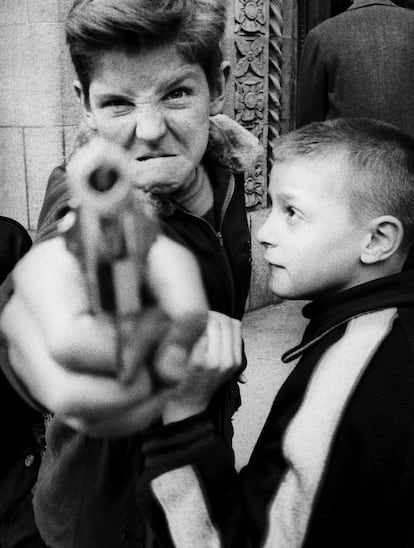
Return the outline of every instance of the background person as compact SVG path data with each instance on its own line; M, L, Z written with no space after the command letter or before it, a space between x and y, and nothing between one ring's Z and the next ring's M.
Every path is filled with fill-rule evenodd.
M0 484L0 545L4 548L35 548L45 546L37 532L32 507L32 492L35 485L40 464L40 456L44 443L44 431L42 414L36 411L23 400L10 385L2 371L0 371L0 402L2 421L1 429L3 442L2 446ZM9 275L17 263L30 248L32 244L29 234L21 224L12 218L0 216L0 303L6 302L11 287ZM7 360L5 348L0 345L0 363L4 364Z
M400 7L389 0L372 1L366 0L354 0L352 6L346 11L321 23L310 31L306 38L298 78L296 121L298 128L311 122L342 117L363 117L374 118L392 124L414 136L414 105L411 99L414 87L414 12Z

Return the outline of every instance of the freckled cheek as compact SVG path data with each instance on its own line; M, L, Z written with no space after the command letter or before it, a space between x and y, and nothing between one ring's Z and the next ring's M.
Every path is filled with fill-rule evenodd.
M115 119L102 119L98 120L97 127L98 133L103 137L113 141L122 146L127 146L131 139L134 133L134 126L132 122L127 120Z
M199 126L203 126L208 125L209 121L209 105L206 103L200 103L202 104L195 105L194 108L190 109L189 113L191 112L190 118L193 122L196 122Z
M191 109L182 113L182 116L178 116L174 117L171 121L171 125L175 124L180 127L188 133L199 133L203 134L208 131L209 123L209 115L205 109L199 108L197 109Z
M192 156L202 157L207 146L209 131L209 118L203 114L203 118L196 115L195 113L191 119L182 120L177 129L177 131L172 130L177 136L180 135L180 139L186 146L187 150L191 151Z

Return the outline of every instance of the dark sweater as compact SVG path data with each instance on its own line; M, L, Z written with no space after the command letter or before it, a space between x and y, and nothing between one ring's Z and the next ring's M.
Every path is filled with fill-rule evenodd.
M315 301L303 309L310 321L300 345L284 355L285 361L302 356L279 392L247 466L238 475L234 469L230 452L217 437L207 417L202 415L148 433L145 440L146 468L139 490L139 496L144 513L163 546L181 546L186 538L196 539L199 546L216 546L220 538L224 546L238 547L275 546L318 548L414 546L411 512L414 483L414 292L411 271L374 281L351 289L335 296ZM352 348L342 348L352 340Z

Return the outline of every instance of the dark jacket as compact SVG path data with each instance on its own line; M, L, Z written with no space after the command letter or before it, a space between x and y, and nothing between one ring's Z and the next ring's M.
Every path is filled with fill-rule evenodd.
M147 434L144 444L146 468L140 487L140 500L144 513L164 546L180 546L178 539L191 537L199 539L199 546L213 546L222 538L223 546L236 548L266 546L300 546L308 548L372 548L396 546L406 548L414 545L414 530L412 526L412 501L414 490L414 293L411 271L357 286L334 297L320 299L304 308L304 314L310 321L300 345L283 356L286 361L302 356L278 394L247 466L237 476L229 450L216 436L208 418L202 414L180 423L174 423ZM362 345L354 344L344 352L344 346L360 338ZM324 436L328 426L333 428L328 437ZM343 402L334 413L339 397ZM315 470L319 470L315 483ZM320 446L327 448L320 453Z
M143 541L143 524L137 515L134 485L141 472L143 461L140 435L118 440L96 440L76 432L53 419L47 431L47 449L42 463L34 501L36 519L43 537L52 547L116 548L123 538L124 546L130 542L136 547ZM228 170L205 158L203 163L212 181L215 202L216 226L212 226L204 219L179 209L163 220L162 225L167 234L190 249L199 261L211 309L241 319L249 290L250 272L250 237L244 204L243 174L230 175ZM68 197L64 168L60 167L53 172L47 189L45 203L41 214L39 240L55 233L57 220L68 207ZM233 431L231 419L240 402L238 383L235 376L215 396L209 408L209 414L220 435L230 448Z
M341 117L363 117L374 118L392 124L414 136L414 104L412 100L414 89L414 12L397 6L388 0L356 2L345 12L325 21L310 31L306 38L298 79L297 110L297 127L316 121Z

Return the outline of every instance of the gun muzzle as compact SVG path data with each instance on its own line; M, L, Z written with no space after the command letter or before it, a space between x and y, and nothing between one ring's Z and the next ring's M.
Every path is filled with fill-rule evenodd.
M134 179L130 169L131 160L127 153L117 145L96 138L75 153L67 167L68 182L72 195L72 203L75 213L73 225L64 233L68 247L78 257L84 271L90 300L91 310L94 314L103 314L114 321L118 334L118 353L122 366L129 361L131 342L137 318L143 308L142 293L145 282L147 254L158 233L158 226L155 220L148 215L142 202L134 191Z

